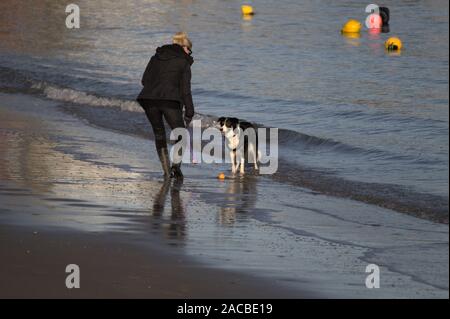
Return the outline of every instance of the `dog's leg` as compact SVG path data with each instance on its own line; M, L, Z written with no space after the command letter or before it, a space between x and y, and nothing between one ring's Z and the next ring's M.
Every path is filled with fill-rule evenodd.
M230 151L230 158L232 166L232 173L235 174L237 170L235 162L236 160L236 151L232 151L234 150Z
M253 154L252 155L253 160L254 162L254 166L255 170L258 170L258 161L255 148L254 145L255 144L250 144L249 147L249 153Z
M245 156L244 152L240 151L239 150L238 162L239 160L238 165L240 165L240 173L243 174L245 173Z

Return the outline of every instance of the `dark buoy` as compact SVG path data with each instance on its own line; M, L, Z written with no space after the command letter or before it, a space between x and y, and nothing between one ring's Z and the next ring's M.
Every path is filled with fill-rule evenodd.
M390 20L390 12L389 8L385 7L380 7L379 9L379 13L381 17L382 21L382 26L381 31L384 33L388 33L390 30L389 22Z

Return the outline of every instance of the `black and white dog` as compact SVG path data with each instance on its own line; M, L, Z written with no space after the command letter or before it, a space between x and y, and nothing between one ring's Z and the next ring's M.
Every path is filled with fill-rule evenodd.
M245 171L245 165L246 159L249 159L254 165L255 170L258 170L258 161L260 157L258 150L258 139L256 127L248 122L239 120L238 118L233 118L221 117L217 120L217 124L220 130L225 137L227 146L230 150L230 157L232 165L232 173L235 174L238 170L243 175Z

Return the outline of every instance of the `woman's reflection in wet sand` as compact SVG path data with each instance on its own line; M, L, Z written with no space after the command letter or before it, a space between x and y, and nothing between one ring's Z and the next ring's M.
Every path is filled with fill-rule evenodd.
M183 184L182 180L173 180L173 184L171 180L165 180L162 185L160 191L154 196L153 205L152 216L157 218L156 219L153 224L154 228L160 228L163 232L165 236L171 239L183 239L185 236L185 213L182 201L180 195L180 191ZM165 203L170 190L171 204L171 213L170 220L164 219Z
M254 209L257 197L256 186L257 176L246 175L242 177L237 177L229 181L228 187L225 192L224 201L220 210L219 221L221 225L229 226L233 225L236 221L238 219L246 218L247 213Z

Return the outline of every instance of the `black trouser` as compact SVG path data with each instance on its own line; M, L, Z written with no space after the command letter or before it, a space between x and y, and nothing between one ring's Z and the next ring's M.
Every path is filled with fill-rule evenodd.
M172 130L176 128L184 128L185 126L183 119L182 108L179 102L175 101L161 100L140 100L139 102L144 109L147 117L151 124L154 132L156 148L159 149L163 148L167 148L166 133L163 118L166 120Z

